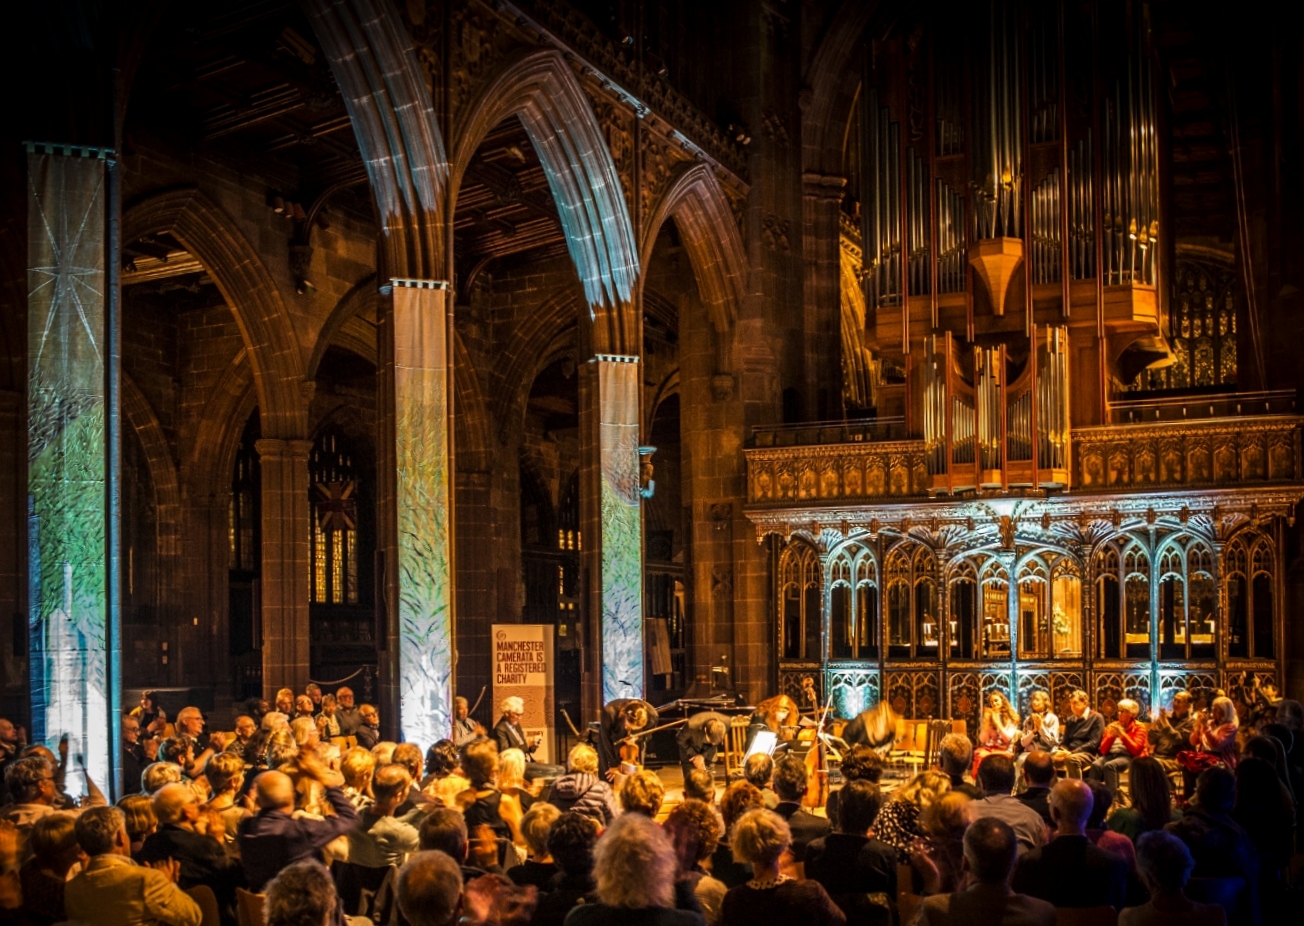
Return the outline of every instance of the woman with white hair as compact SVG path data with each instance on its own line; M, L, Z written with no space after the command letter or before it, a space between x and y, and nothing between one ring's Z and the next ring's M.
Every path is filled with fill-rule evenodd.
M780 871L781 859L791 846L792 838L788 824L773 811L761 809L747 812L736 823L732 833L733 854L737 860L751 865L753 877L746 884L728 890L722 905L720 926L751 926L756 923L800 923L804 926L843 926L847 918L831 899L821 884L812 880L795 880Z
M1192 731L1189 740L1192 749L1179 752L1175 759L1183 770L1186 794L1193 794L1195 781L1199 774L1208 768L1222 765L1234 771L1238 760L1236 745L1239 723L1234 702L1229 697L1219 696L1214 699L1209 712L1195 711Z
M582 904L574 908L566 918L566 926L705 926L701 913L675 909L677 860L674 847L668 835L652 820L637 814L627 814L617 819L605 832L594 850L596 891L599 902Z
M535 761L534 752L540 746L542 739L541 735L527 736L522 725L525 709L523 700L516 696L510 696L503 699L500 703L501 716L491 732L491 737L496 744L500 755L512 749L520 750L524 755L526 762L524 775L527 780L539 778L556 778L563 770L555 766L542 764Z

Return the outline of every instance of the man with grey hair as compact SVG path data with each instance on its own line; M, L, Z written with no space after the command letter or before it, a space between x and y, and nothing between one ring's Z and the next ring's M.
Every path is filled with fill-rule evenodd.
M1085 772L1085 777L1102 781L1111 792L1118 792L1120 773L1130 767L1132 760L1148 754L1148 738L1145 726L1137 721L1141 706L1134 700L1125 698L1117 702L1117 719L1106 725L1100 746L1100 755Z
M88 808L76 820L74 832L78 843L90 859L79 874L66 883L64 894L67 919L93 926L126 923L153 923L165 926L200 926L202 916L199 905L176 886L177 864L165 861L159 868L138 866L130 858L131 844L122 811L111 807Z
M1050 793L1050 812L1056 827L1056 836L1051 842L1021 856L1011 883L1014 890L1046 901L1058 908L1078 908L1110 906L1121 910L1128 896L1129 864L1120 856L1093 845L1087 837L1086 827L1093 808L1093 795L1088 782L1067 779L1058 782Z
M397 900L400 911L411 926L449 926L459 918L463 905L462 888L462 873L456 861L441 851L432 850L415 853L398 872Z
M678 733L676 739L681 767L686 782L694 768L710 771L719 750L723 746L730 723L729 718L716 712L704 711L693 715Z
M345 686L336 690L337 707L336 714L340 728L340 735L347 736L354 735L356 729L362 722L359 709L355 703L355 696L352 689Z
M491 738L496 742L500 754L511 748L519 749L525 754L527 761L524 775L527 780L538 778L557 778L566 771L561 767L537 762L534 757L535 750L540 746L542 737L537 734L531 737L527 736L521 724L525 709L523 701L520 697L510 696L502 700L500 707L502 714L491 732Z
M175 722L177 734L189 740L193 747L193 756L188 765L184 766L186 775L192 779L199 778L207 761L220 748L220 743L216 745L210 741L207 747L201 747L201 741L205 725L203 715L199 708L192 706L186 706L178 713Z
M177 883L184 891L199 885L207 885L212 888L219 903L233 921L235 913L235 889L245 884L239 862L227 855L223 842L208 833L209 817L201 812L200 799L189 784L171 783L160 788L153 796L152 806L159 825L157 831L147 836L138 855L138 861L148 864L175 860L179 866Z
M1050 903L1010 890L1009 879L1017 858L1018 844L1014 831L1005 823L992 817L982 817L971 823L963 838L964 855L963 870L967 873L969 886L964 891L925 897L918 922L922 926L966 926L977 923L1005 926L1055 926L1056 910Z
M972 762L973 745L968 736L962 733L949 733L943 737L939 745L937 764L938 769L949 777L951 784L951 790L963 793L975 800L983 798L984 794L975 784L966 778Z

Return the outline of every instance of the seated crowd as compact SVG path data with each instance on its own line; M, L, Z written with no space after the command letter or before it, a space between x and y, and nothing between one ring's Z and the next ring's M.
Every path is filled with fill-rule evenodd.
M935 761L889 793L883 787L884 759L868 746L852 746L840 759L841 780L823 810L806 806L807 764L795 755L750 755L740 778L719 791L709 769L689 769L681 801L668 805L661 779L651 771L601 775L598 753L584 742L571 749L566 766L535 778L532 749L486 732L458 704L458 736L428 746L381 741L377 711L344 687L331 696L310 685L302 696L283 688L273 705L253 702L228 733L205 734L202 712L188 706L170 724L148 695L123 721L123 743L133 765L127 795L112 807L82 769L86 794L67 794L68 750L25 745L22 730L0 718L0 910L5 923L198 926L247 924L251 902L267 926L454 926L743 926L774 921L815 926L967 923L1054 924L1066 909L1092 909L1128 926L1275 923L1288 918L1304 753L1303 712L1295 701L1267 701L1242 723L1232 702L1220 695L1201 711L1183 691L1147 725L1136 702L1123 699L1106 719L1075 691L1062 721L1041 692L1022 721L999 691L987 702L975 742L960 732L942 737ZM520 702L506 699L504 722L519 725Z

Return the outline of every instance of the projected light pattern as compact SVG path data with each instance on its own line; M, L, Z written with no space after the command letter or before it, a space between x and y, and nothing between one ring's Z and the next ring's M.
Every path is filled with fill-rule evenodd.
M29 615L33 740L53 747L64 733L70 737L70 753L83 755L91 778L104 788L109 770L106 634L106 413L104 340L106 331L105 276L105 165L93 152L89 155L29 154L28 459L30 588ZM75 794L81 784L69 780L68 789Z
M400 720L404 741L431 743L448 736L451 730L452 636L448 510L450 502L448 429L446 315L447 292L426 281L395 281L393 305L396 460L396 495L398 522Z
M597 358L600 414L602 606L602 677L604 702L626 697L641 697L644 692L643 678L641 516L638 455L639 365L637 358Z

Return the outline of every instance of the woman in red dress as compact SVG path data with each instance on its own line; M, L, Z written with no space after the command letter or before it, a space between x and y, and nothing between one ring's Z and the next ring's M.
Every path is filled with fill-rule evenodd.
M1013 756L1012 743L1020 736L1021 730L1020 718L1002 692L994 689L988 696L988 705L983 712L977 743L974 752L971 773L976 780L978 767L987 755L998 754Z

